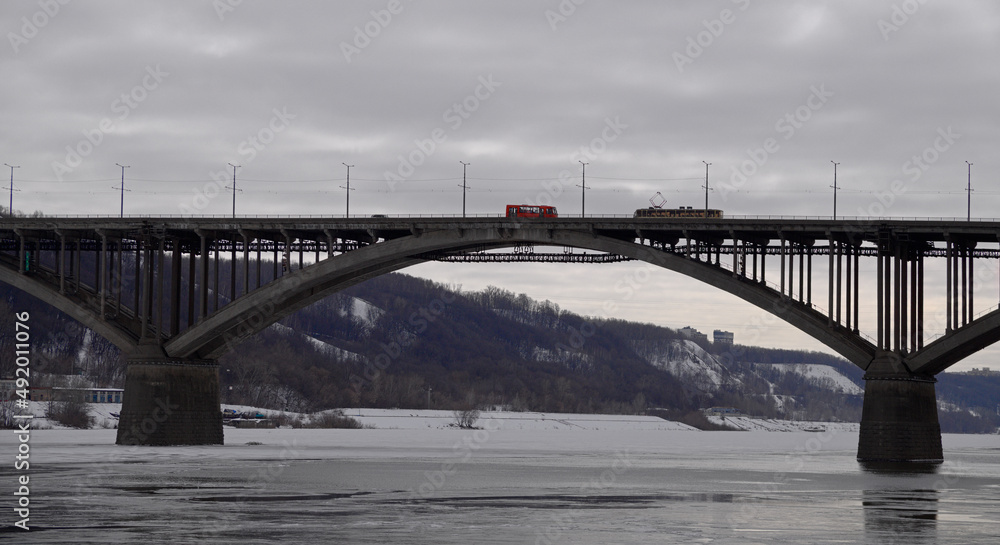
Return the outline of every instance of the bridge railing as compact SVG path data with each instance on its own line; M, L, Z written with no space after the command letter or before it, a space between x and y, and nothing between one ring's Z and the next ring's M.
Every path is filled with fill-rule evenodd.
M303 214L299 215L277 214L239 214L234 217L230 214L202 214L195 216L176 214L130 214L122 216L115 214L84 214L69 216L41 216L37 218L20 217L0 219L30 220L87 219L117 219L138 220L161 219L300 219L352 219L365 220L425 218L506 218L503 213L445 214L439 213L423 214L354 214L347 216L343 214ZM723 222L727 220L770 220L859 222L866 223L893 221L958 222L969 223L966 218L956 217L914 216L910 217L878 216L840 216L836 217L820 215L759 215L728 215L720 219L713 218L707 221L714 223ZM634 218L633 213L610 213L608 214L562 214L557 218L546 218L542 221L564 219L625 219ZM1000 218L973 218L970 222L980 222L999 223ZM661 219L668 220L681 218L639 218L643 219ZM684 219L702 220L702 218L682 218Z

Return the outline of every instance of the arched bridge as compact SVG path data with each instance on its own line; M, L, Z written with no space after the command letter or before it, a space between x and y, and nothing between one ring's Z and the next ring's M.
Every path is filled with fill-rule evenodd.
M598 262L640 260L695 278L772 313L819 340L866 371L866 392L858 457L863 460L941 461L942 457L933 377L954 363L1000 339L1000 310L978 315L973 304L984 266L1000 260L1000 223L958 221L633 218L370 218L5 218L0 221L0 280L50 303L117 345L130 360L117 442L149 444L221 444L217 358L238 343L285 316L332 293L382 274L427 261L559 261ZM944 307L926 320L924 300L944 297ZM594 251L535 253L533 248L551 246ZM925 275L925 260L937 265Z

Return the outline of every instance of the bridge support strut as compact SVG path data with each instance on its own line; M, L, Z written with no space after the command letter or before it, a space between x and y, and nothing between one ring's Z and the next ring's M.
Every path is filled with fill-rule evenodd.
M883 354L872 363L864 377L866 382L857 458L861 463L905 463L938 464L944 462L937 409L935 386L936 379L928 375L915 375L906 371L896 354Z
M127 364L125 389L116 443L120 445L200 445L223 444L223 434L219 392L219 367L214 361L200 361L152 358L131 359Z

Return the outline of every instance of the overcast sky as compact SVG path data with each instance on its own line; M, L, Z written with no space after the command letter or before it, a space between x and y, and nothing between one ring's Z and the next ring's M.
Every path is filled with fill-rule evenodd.
M587 214L630 214L660 191L669 206L704 206L705 161L710 163L711 206L731 215L832 215L833 160L837 162L839 216L966 217L968 164L972 162L973 217L997 217L1000 92L1000 4L988 1L865 1L811 2L740 0L685 2L569 0L481 2L460 1L266 2L227 0L188 2L67 2L44 0L0 3L3 24L0 159L14 168L14 209L51 214L119 214L121 163L125 168L126 215L232 214L231 163L237 165L237 214L344 215L346 163L351 165L351 214L461 214L463 161L468 163L468 213L497 215L507 203L554 203L563 215L581 213L580 161L587 162ZM488 267L437 264L406 271L474 289L493 284L596 316L607 300L620 304L615 316L675 327L734 330L737 342L821 349L821 345L736 300L674 274L633 264L606 266L531 265ZM988 365L1000 351L989 350L958 366ZM634 296L613 288L639 280ZM981 273L997 285L995 267Z

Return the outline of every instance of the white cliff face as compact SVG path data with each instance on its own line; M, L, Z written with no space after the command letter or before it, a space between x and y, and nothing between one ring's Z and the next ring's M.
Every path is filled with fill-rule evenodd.
M770 367L782 373L793 373L800 376L813 385L836 392L852 395L862 395L864 390L844 375L831 366L819 364L771 364Z
M633 345L637 353L648 361L653 366L663 370L680 379L683 383L705 392L715 392L730 379L730 373L717 361L715 357L708 353L696 343L690 340L673 340L666 343L635 341Z

